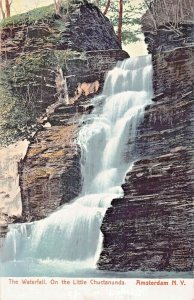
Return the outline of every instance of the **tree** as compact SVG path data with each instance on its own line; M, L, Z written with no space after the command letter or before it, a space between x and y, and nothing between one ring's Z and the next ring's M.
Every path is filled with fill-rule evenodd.
M194 9L194 7L191 0L184 1L176 0L144 0L144 4L147 10L147 12L152 20L155 31L161 26L167 30L173 31L178 35L182 35L181 31L179 29L180 24L185 22L186 21L193 21Z
M119 0L119 12L118 27L118 38L121 45L122 43L122 30L123 14L123 0Z
M6 16L5 13L2 2L2 0L0 0L0 8L2 17L4 20Z
M111 2L111 0L108 0L104 11L104 15L106 15L110 6Z
M12 1L6 0L5 0L6 14L7 17L10 17L11 15L11 7Z
M62 5L62 1L60 0L54 0L55 10L57 14L60 14L60 9Z
M3 19L7 18L5 17L10 17L11 15L11 8L12 0L4 0L4 5L2 1L3 0L0 0L0 9L2 16Z
M140 40L140 36L141 30L140 31L141 16L145 10L145 5L134 5L132 1L133 0L87 0L100 8L104 15L107 15L117 32L119 42L126 44ZM61 0L54 0L55 10L57 14L61 15L61 7L66 3ZM146 1L152 1L148 0Z
M132 1L133 0L98 0L99 6L99 7L104 14L109 18L117 33L119 41L124 43L125 44L126 44L140 40L140 36L139 36L141 32L140 28L141 16L145 11L145 6L141 5L134 5Z

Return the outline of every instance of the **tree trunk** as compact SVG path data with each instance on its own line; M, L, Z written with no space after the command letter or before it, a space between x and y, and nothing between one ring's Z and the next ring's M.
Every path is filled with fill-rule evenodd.
M62 6L62 1L60 0L54 0L55 10L57 14L60 14L61 4Z
M119 13L118 28L118 39L121 46L122 44L122 27L123 11L123 0L119 0Z
M6 14L7 17L10 17L11 15L10 7L11 5L9 1L10 0L5 0Z
M3 20L4 18L5 20L5 12L2 5L2 0L0 0L0 8Z
M111 0L108 0L106 6L104 13L104 15L106 15L110 6L111 2Z

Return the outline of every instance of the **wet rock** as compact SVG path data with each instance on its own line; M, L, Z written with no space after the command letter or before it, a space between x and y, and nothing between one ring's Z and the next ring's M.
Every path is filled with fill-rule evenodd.
M123 199L114 199L103 220L102 229L104 236L103 249L98 264L99 268L103 270L122 271L136 270L169 271L193 271L193 252L194 240L192 232L194 228L193 210L193 201L194 191L193 187L194 145L193 120L194 115L193 102L193 71L194 51L193 47L185 47L179 39L175 42L169 39L169 33L159 29L156 35L146 30L146 39L149 51L153 54L153 83L155 96L153 104L146 108L144 119L138 128L134 148L134 153L137 158L131 171L127 173L123 186L124 194ZM180 25L180 30L184 27L184 33L190 30L190 25ZM177 49L177 45L182 46Z

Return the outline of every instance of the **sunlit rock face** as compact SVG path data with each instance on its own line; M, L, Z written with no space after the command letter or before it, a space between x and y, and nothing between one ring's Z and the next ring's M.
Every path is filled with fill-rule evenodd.
M5 148L0 148L0 198L0 214L2 219L8 217L20 217L22 213L22 204L21 200L19 182L18 165L21 159L23 159L26 153L27 148L29 143L25 140L11 145Z
M21 193L19 183L18 165L21 159L23 159L26 153L29 142L25 140L26 141L21 141L4 148L0 148L0 247L1 245L1 238L3 238L7 231L7 223L15 221L21 219L22 215L22 208Z
M113 200L112 207L107 210L102 226L102 231L104 235L104 247L99 260L99 268L118 271L139 270L191 271L193 267L193 262L192 258L194 241L192 232L194 228L193 215L193 200L194 192L193 188L194 144L193 119L194 115L193 102L193 69L194 53L192 33L192 24L185 23L178 27L182 34L174 40L175 34L173 30L165 30L161 26L155 35L152 28L148 28L145 17L143 25L149 52L153 55L152 61L153 65L153 86L154 92L153 103L146 110L143 121L139 127L135 143L135 150L138 158L135 162L133 168L126 176L123 186L124 198ZM183 39L184 35L188 39Z

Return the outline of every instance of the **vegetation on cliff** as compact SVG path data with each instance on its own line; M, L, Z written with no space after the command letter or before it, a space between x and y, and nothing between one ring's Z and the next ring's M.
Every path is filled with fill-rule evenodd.
M0 127L1 135L1 144L8 143L22 136L28 137L35 128L36 120L46 109L50 105L54 103L58 100L58 94L56 84L59 69L62 67L64 72L68 73L68 61L77 57L78 51L81 56L87 51L93 50L120 49L119 41L114 31L107 18L93 5L84 0L67 0L63 1L57 1L52 5L35 9L26 13L9 17L9 15L1 21L1 55L4 61L1 64L1 75L0 80L1 98L0 105L2 108ZM138 39L135 30L132 34L124 30L129 19L128 13L136 12L135 8L126 2L122 0L124 10L120 18L120 27L119 40L123 37L123 41L133 41ZM106 11L102 10L107 1L99 1L98 4L105 15L108 14L114 26L118 25L118 7L116 7L116 2L110 2L110 7L106 6ZM137 24L139 18L135 17L130 20L130 24Z
M0 129L1 135L1 143L9 143L23 136L28 137L34 129L33 123L34 125L36 122L36 118L41 115L42 111L37 104L37 97L44 93L45 85L45 76L48 77L48 73L52 72L56 74L59 67L62 66L66 66L69 59L76 57L77 52L68 50L62 51L54 50L52 51L44 51L36 53L28 54L18 57L12 61L8 61L1 70L2 70L0 78L0 89L1 99L0 103L1 113Z
M11 92L10 86L5 78L5 74L1 72L0 79L0 93L1 97L0 106L1 115L0 122L0 135L1 137L0 144L8 144L21 137L22 136L28 136L28 132L30 128L32 129L31 125L35 119L35 114L33 110L28 107L26 101L20 101L20 99L13 95L12 90Z
M193 18L194 14L194 6L191 0L180 1L178 0L144 0L147 9L147 13L143 16L144 30L151 30L156 32L158 28L162 28L166 30L170 30L175 32L178 36L182 36L181 31L179 27L183 24L194 24Z
M1 21L1 26L4 27L11 27L16 25L20 25L24 24L29 25L39 21L50 21L53 19L54 15L54 6L52 5L48 6L34 9L26 13L21 13L23 14L16 15L6 18Z
M3 133L1 143L9 142L22 136L29 136L30 132L34 129L37 117L43 114L47 108L58 100L58 95L56 79L60 68L64 71L64 77L68 74L67 62L72 59L77 59L78 51L82 58L85 51L96 50L120 49L117 37L110 23L97 8L92 5L80 0L63 1L63 5L57 14L53 5L36 9L26 13L4 19L1 23L1 55L2 59L0 84L2 92L1 106L4 107L5 113L2 109L0 129Z

